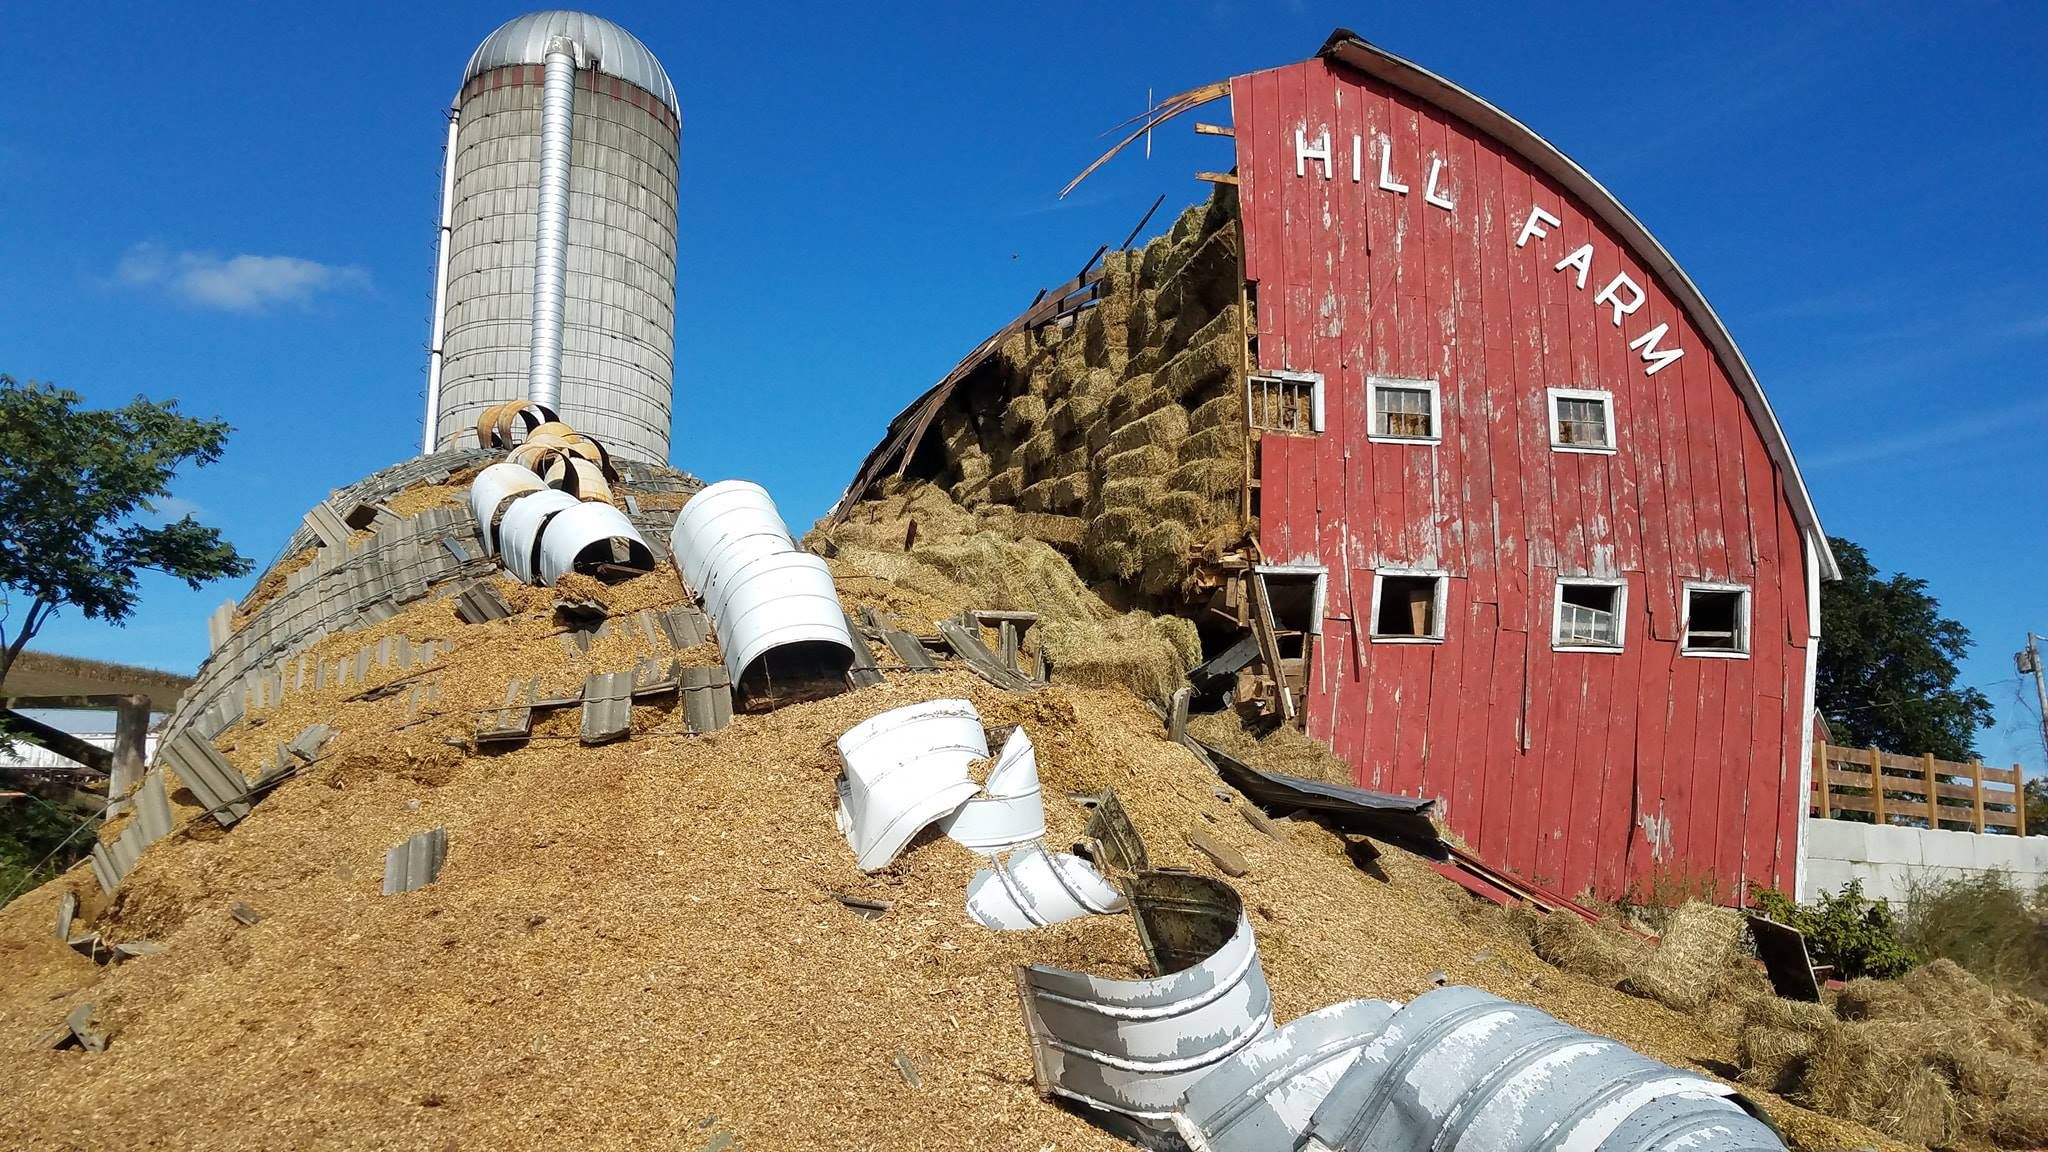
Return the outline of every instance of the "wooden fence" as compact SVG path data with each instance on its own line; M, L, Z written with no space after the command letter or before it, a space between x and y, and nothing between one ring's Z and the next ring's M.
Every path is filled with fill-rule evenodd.
M2022 834L2025 825L2023 771L2017 763L2010 769L1985 768L1980 761L1961 763L1938 760L1930 754L1918 758L1884 752L1876 748L1859 749L1816 743L1811 814L1827 819L1843 813L1860 813L1879 824L1901 824L1966 831Z

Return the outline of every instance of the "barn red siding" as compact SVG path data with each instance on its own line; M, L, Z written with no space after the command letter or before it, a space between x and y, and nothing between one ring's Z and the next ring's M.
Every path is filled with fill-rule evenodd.
M1256 286L1258 367L1324 374L1326 433L1316 437L1264 436L1260 448L1260 544L1270 561L1320 563L1330 572L1326 616L1310 669L1307 727L1348 761L1361 785L1440 798L1443 818L1485 858L1561 890L1611 896L1660 883L1712 884L1728 899L1742 878L1791 889L1796 854L1807 611L1801 534L1762 436L1699 330L1598 217L1505 146L1403 91L1321 59L1238 78L1232 86L1248 280ZM1449 572L1443 643L1376 644L1369 637L1373 571L1384 566ZM1552 651L1552 595L1560 574L1625 578L1625 645L1619 654ZM1691 579L1752 588L1751 658L1715 659L1679 655L1682 586ZM1367 375L1434 378L1441 388L1442 443L1429 447L1367 440ZM1610 390L1618 451L1610 456L1551 450L1547 388ZM1624 271L1648 298L1619 328L1595 293ZM1654 374L1630 342L1661 323L1683 355ZM1329 131L1331 175L1314 160L1297 176L1295 130L1312 144ZM1555 262L1590 241L1594 261L1584 289ZM1561 221L1523 247L1515 245L1534 204ZM1385 137L1401 194L1379 188L1379 140ZM1436 188L1453 210L1424 203L1432 160L1443 161ZM1352 138L1365 145L1354 182Z

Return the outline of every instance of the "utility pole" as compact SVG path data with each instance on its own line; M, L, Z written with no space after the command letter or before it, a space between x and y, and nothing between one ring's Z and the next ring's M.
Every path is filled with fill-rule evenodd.
M2026 648L2015 656L2016 667L2022 675L2031 673L2035 680L2039 710L2044 757L2048 757L2048 682L2044 677L2039 647L2039 638L2029 630Z

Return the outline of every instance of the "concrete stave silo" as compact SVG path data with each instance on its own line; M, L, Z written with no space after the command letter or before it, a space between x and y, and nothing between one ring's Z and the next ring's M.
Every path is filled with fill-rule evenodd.
M587 14L556 11L519 16L488 36L471 57L454 105L444 185L442 246L427 404L427 450L467 442L483 409L506 400L529 396L551 404L567 421L623 457L662 464L668 459L673 383L679 110L674 87L652 52L618 25ZM569 118L546 113L551 54L556 96L568 95ZM546 163L545 138L567 134L567 146ZM566 176L567 200L548 194Z

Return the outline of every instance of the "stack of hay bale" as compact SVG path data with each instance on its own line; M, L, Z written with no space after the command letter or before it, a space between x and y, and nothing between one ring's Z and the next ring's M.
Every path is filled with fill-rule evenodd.
M1167 233L1139 249L1105 254L1097 305L1037 331L1014 334L958 392L935 424L948 464L939 479L961 505L975 509L986 527L1041 540L1074 556L1086 576L1134 586L1146 596L1165 597L1177 592L1196 554L1232 543L1247 530L1238 517L1246 438L1239 376L1245 337L1239 303L1239 234L1235 190L1222 187L1209 203L1189 208Z

